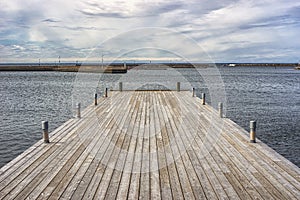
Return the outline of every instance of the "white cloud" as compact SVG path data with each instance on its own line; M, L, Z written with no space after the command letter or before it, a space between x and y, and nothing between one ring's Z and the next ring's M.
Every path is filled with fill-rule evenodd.
M26 48L23 47L19 45L12 45L12 49L17 50L15 51L20 51L18 50L22 51L26 49Z
M100 1L94 0L68 0L62 1L58 0L46 1L30 0L26 1L18 0L0 1L0 53L9 59L18 58L20 54L36 61L36 56L44 56L56 58L59 53L62 57L82 57L89 56L87 52L108 39L130 30L145 27L163 27L180 32L193 39L218 61L223 61L235 59L246 59L251 57L251 61L262 61L280 53L282 61L296 62L300 50L298 39L300 17L297 13L300 7L300 2L289 0L266 0L262 1L246 0L218 0L214 1L204 0L192 0L188 1L176 0L163 0L147 1L135 0L129 1L107 0ZM124 38L112 47L105 51L112 52L123 52L126 46L156 46L160 44L167 45L172 49L176 48L195 56L194 60L200 58L185 44L181 44L174 38L161 39L158 41L152 38L142 38L131 43ZM16 46L23 47L15 51ZM158 55L163 58L170 56ZM104 50L99 48L98 53ZM287 48L291 51L281 50ZM35 47L39 47L40 53Z
M31 29L28 34L29 34L29 40L33 42L43 42L47 40L48 38L37 28L31 28Z

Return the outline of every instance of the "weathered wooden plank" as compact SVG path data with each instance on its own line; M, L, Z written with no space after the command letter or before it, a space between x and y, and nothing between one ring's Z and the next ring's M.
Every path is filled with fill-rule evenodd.
M26 150L21 154L13 160L4 166L0 169L0 181L4 180L7 176L4 175L4 173L8 175L12 173L16 174L16 172L11 170L16 170L20 168L25 168L24 164L30 164L32 160L41 155L46 151L48 150L47 146L43 145L43 141L41 140L34 144L33 146ZM80 120L74 119L72 119L70 120L69 120L59 127L52 132L50 133L51 141L53 141L58 142L60 138L64 138L65 139L64 135L61 135L61 133L64 133L69 130L70 131L73 127L77 126L84 121ZM82 113L83 117L88 115L91 111L91 107L89 107L84 111ZM101 103L106 103L103 101L101 101Z
M86 190L85 191L83 198L86 199L90 199L94 197L99 185L100 184L109 160L112 154L112 147L110 143L114 137L114 141L118 135L118 134L124 127L125 122L128 121L128 117L132 114L131 109L135 106L133 98L129 95L128 99L130 99L129 104L125 108L125 112L124 113L119 115L120 117L115 120L115 122L111 123L113 125L108 125L106 129L105 130L109 131L109 135L110 137L104 140L104 144L100 149L97 154L97 155L101 156L96 160L98 161L98 165L91 180L90 181ZM73 197L75 200L78 196L73 195ZM115 125L118 124L118 126Z
M248 144L246 143L241 145L242 147L246 147L248 146L244 144ZM234 146L234 142L233 144L230 144ZM281 180L282 180L282 179L281 178Z
M97 162L99 161L99 157L103 156L103 154L98 154L99 150L103 145L109 136L109 131L110 130L106 129L107 125L108 123L108 125L115 122L114 119L117 119L114 117L120 116L118 115L119 113L118 112L114 112L113 111L114 115L109 117L107 114L106 119L107 120L103 120L103 124L101 118L97 118L98 121L96 121L102 123L102 126L104 126L103 131L100 135L102 136L102 141L101 145L98 146L98 148L94 148L93 151L92 155L95 155L94 159L93 159L91 164L90 164L88 169L81 181L79 183L77 182L79 184L77 189L82 192L78 193L79 192L76 193L78 198L80 198L80 196L84 195L84 191L85 191L92 176L96 169L96 166L101 165ZM73 195L74 189L68 189L68 188L72 187L72 184L70 184L66 191L64 192L63 196L71 197ZM112 104L111 109L113 106ZM87 159L90 160L90 158Z
M169 175L171 186L173 198L184 199L184 195L182 189L179 176L177 167L171 146L173 145L168 135L168 126L167 126L169 118L165 115L164 110L166 109L163 107L167 105L166 101L163 101L163 96L161 92L159 96L158 94L158 100L160 107L158 110L158 114L160 119L161 132L163 144L164 145L160 147L161 150L162 148L165 153L166 157L166 162L169 173Z
M25 151L22 155L24 155L22 160L16 159L20 162L17 163L13 162L15 166L10 168L1 176L4 180L0 185L4 187L5 185L7 188L9 181L13 181L16 183L20 182L21 178L28 174L44 161L45 159L49 159L48 156L59 147L59 146L73 135L74 131L71 131L73 127L80 126L83 122L83 120L75 120L73 119L68 121L68 123L63 125L52 133L51 134L51 145L46 145L41 141L34 145L35 146L34 151L29 152ZM83 117L91 112L88 108L88 112L83 112ZM14 173L8 177L6 176L14 170ZM10 162L9 164L6 166L10 166ZM67 132L67 134L63 133ZM17 176L20 175L22 176Z
M141 103L137 108L136 112L134 115L135 119L131 120L132 124L129 125L129 129L124 134L126 135L126 139L127 139L124 143L122 147L122 151L119 156L117 164L108 189L105 198L110 199L114 199L117 197L120 199L126 197L127 195L128 189L129 187L128 182L130 181L130 177L132 170L133 158L133 154L135 147L136 141L137 129L135 125L137 125L141 123L141 114L143 107ZM139 97L139 98L143 99L143 95L142 93Z
M33 198L36 199L39 194L40 196L40 194L44 188L48 185L49 181L51 181L50 184L51 185L56 185L60 184L61 180L57 178L60 177L58 174L55 175L55 172L54 174L52 170L50 173L49 171L48 177L44 180L46 181L42 181L40 185L39 183L39 187L34 188L34 189L31 193L29 197L29 198ZM54 190L55 187L48 186L48 192L47 190L43 192L43 198L45 198L50 195L52 190ZM90 144L86 142L84 142L84 136L80 135L77 136L80 137L82 141L81 140L82 144L83 144L87 146ZM89 129L86 131L93 132L94 132L93 130L89 130ZM71 178L73 176L68 175L67 177ZM95 127L92 123L90 127ZM61 169L58 173L62 174L61 171L62 171ZM49 178L51 177L55 177L54 180L51 179L53 178ZM58 181L54 182L55 179L58 179ZM95 116L94 119L92 117L91 119L96 120ZM88 134L85 134L90 137L92 137ZM61 177L65 176L65 174L64 173ZM72 168L76 168L75 169L77 168L73 166ZM89 128L88 126L87 128ZM49 175L51 176L49 177ZM50 188L50 192L49 190Z
M155 120L155 110L154 106L155 102L153 95L151 95L149 108L149 112L150 116L149 115L149 120L150 136L149 134L150 140L150 175L151 199L161 199L160 183L159 176L158 156L157 153L156 139Z
M140 136L139 133L139 126L140 128L142 122L141 121L143 110L145 108L145 104L143 104L140 108L138 112L136 120L136 125L138 126L134 126L131 136L131 139L127 157L126 160L124 168L120 182L119 188L117 192L117 199L125 199L123 198L130 196L128 195L132 195L136 197L138 196L139 184L136 179L138 178L136 176L132 179L132 176L137 174L137 171L133 171L137 169L139 173L140 167L135 168L135 164L136 165L140 164L140 160L136 160L135 157L136 152L137 154L138 145L138 141ZM131 180L135 179L132 183L135 187L136 196L129 192L130 186ZM141 95L144 96L144 94Z
M141 173L140 178L139 197L141 199L149 199L150 197L150 159L149 154L150 142L149 138L150 134L149 133L150 129L148 120L149 114L149 94L147 94L146 96L145 94L144 102L146 107L144 117L140 120L142 120L142 124L144 124L144 129L142 153L142 158Z
M163 98L166 102L167 100L165 110L163 110L163 114L169 119L166 123L167 130L170 142L171 141L173 141L173 144L170 144L172 149L174 160L176 163L184 196L187 199L193 199L195 198L193 190L191 185L190 180L186 171L187 166L183 161L183 157L187 156L186 153L186 148L184 145L180 135L175 124L177 124L181 122L178 120L184 116L182 112L180 112L179 104L174 101L174 96L167 95L170 93L163 93Z
M103 141L109 141L106 139L113 136L113 134L110 134L110 131L114 131L114 129L109 129L109 130L104 127L102 135L102 144L96 149L94 149L93 154L95 156L92 161L87 171L82 179L80 183L72 195L76 198L82 198L82 197L87 189L92 178L98 177L98 173L97 175L94 175L97 169L97 167L101 165L100 161L103 155L103 153L101 153L101 149L106 143ZM109 121L105 126L109 125L115 122L114 121L113 119L117 119L115 117L119 116L119 112L115 112L115 116L113 118L109 120L109 118L107 118ZM105 124L105 123L106 122L102 123Z
M24 170L25 170L32 165L34 161L38 159L38 158L45 157L45 152L50 151L53 146L49 145L44 145L42 141L39 141L31 148L27 151L26 151L14 160L3 167L3 171L1 175L1 184L0 189L2 189L1 185L2 186L6 185L8 181L15 177L19 174ZM60 133L61 137L51 137L52 144L54 142L62 142L69 138L67 137L63 137ZM71 125L69 126L74 127L76 123L78 125L75 120L68 120ZM64 133L64 130L68 128L68 126L66 127L64 126L63 130L58 132ZM68 134L68 136L70 136L74 133L70 133L72 134ZM64 138L61 140L59 139Z
M33 180L37 175L41 173L43 175L39 175L39 177L47 176L45 175L50 171L52 171L49 169L55 168L57 162L61 162L61 161L65 156L66 155L72 156L72 153L68 152L70 150L76 150L76 148L72 148L75 146L80 144L79 138L76 138L76 136L74 136L74 132L72 132L73 134L70 141L71 141L70 145L69 145L65 148L60 144L54 143L49 145L54 145L53 150L48 152L47 157L43 160L37 160L35 161L36 165L34 167L28 168L10 183L1 193L7 193L8 190L12 190L9 188L15 188L10 192L10 196L17 195L21 189L23 187L29 185L27 184ZM56 147L59 150L54 151ZM50 166L49 163L54 163ZM18 187L16 187L16 184L18 184ZM51 160L55 160L54 162Z
M200 132L196 130L195 131L195 127L197 130L198 125L196 120L194 119L199 119L198 117L192 114L191 114L184 116L183 124L184 131L180 131L185 134L186 138L191 142L186 144L187 147L193 147L195 151L196 150L198 155L202 155L201 161L202 159L203 166L208 166L206 165L205 164L205 160L207 160L208 165L212 170L207 172L211 174L207 177L212 177L216 176L216 178L215 179L211 179L212 185L213 185L217 195L222 199L228 199L227 195L229 195L230 193L231 198L236 198L235 192L231 188L225 187L224 189L224 184L221 184L227 181L225 177L220 172L221 170L211 155L211 151L207 151L204 144L203 143L203 138L201 138L206 136L202 134L196 134ZM186 112L188 108L182 105L181 109L186 111L183 113L188 113L190 112ZM226 194L225 192L226 190L231 192ZM215 173L212 175L212 171L213 172ZM193 123L195 124L190 124Z
M126 129L123 129L123 133L119 128L117 131L117 137L113 138L111 144L109 148L112 153L112 155L109 160L106 160L103 162L108 163L103 176L100 183L94 196L95 199L103 199L106 195L109 184L117 163L119 154L126 139L126 133L127 131L132 129L136 118L136 114L140 105L141 102L137 99L135 103L135 105L130 113L129 117L127 118L125 122L128 126Z
M214 187L210 182L211 180L206 178L209 178L208 174L207 176L207 171L203 170L205 168L201 169L206 165L203 165L205 160L202 159L206 157L202 157L201 159L201 151L200 153L197 147L198 152L197 153L200 157L199 163L195 162L198 159L194 157L196 156L194 155L190 155L192 158L192 162L194 162L194 166L196 166L198 170L197 169L198 176L202 178L200 178L204 188L205 188L206 195L208 199L216 199L217 197L216 193L214 191ZM181 133L187 133L191 129L186 129L185 127L185 130ZM186 124L187 123L182 123L183 128ZM182 104L181 107L182 111L184 108L184 107ZM188 115L187 115L182 118L184 119L188 117ZM189 137L190 136L186 135L186 139L189 139ZM194 151L188 151L188 153L193 152L194 154ZM192 131L194 129L192 128L191 128ZM198 126L194 126L192 127L196 127ZM192 140L194 139L196 138L192 138ZM194 133L190 134L193 135L193 134Z
M245 156L247 160L252 161L253 166L260 172L264 171L265 172L261 174L264 176L267 176L268 180L273 180L274 183L272 185L277 188L277 190L281 191L281 193L286 194L287 194L286 198L290 197L290 198L294 196L290 193L292 192L290 191L297 192L297 189L295 187L285 180L285 177L284 177L272 167L272 165L268 163L268 161L263 158L259 157L257 159L257 151L255 155L252 150L245 150L238 144L240 143L235 137L231 137L232 140L228 141L232 144L231 145L237 148L238 148L238 152L239 152ZM249 143L249 147L251 146ZM285 185L284 186L284 187L281 186ZM286 190L285 191L285 192L282 191Z
M250 181L253 185L253 182L256 182L257 184L257 180L253 179L253 177L248 177L249 173L247 175L249 182L247 181L243 181L246 185L248 189L247 189L249 192L249 189L252 197L253 195L254 199L256 195L259 199L260 196L258 196L257 192L252 193L252 191L253 189L250 188L254 188L250 185ZM240 162L234 158L240 154L237 151L234 155L236 156L231 157L230 159L226 161L227 163L227 167L225 164L226 169L226 173L230 173L229 172L227 168L228 166L232 166L230 162L233 159L231 158L235 159L235 164ZM235 173L240 179L241 177L242 173L237 172L237 170L242 169L246 166L249 167L249 164L243 163L244 165L245 166L241 165L240 164L237 168L233 168L236 170ZM221 153L223 152L219 151L218 150L218 154L215 154L214 158L216 158L220 152ZM219 145L215 144L215 148L216 146L220 150ZM226 156L226 154L225 153L223 157L222 155L223 160ZM221 162L218 162L219 164L222 163L222 160L218 160ZM222 143L223 138L222 140L218 140ZM243 172L248 172L248 169L245 171ZM205 129L204 127L200 129ZM244 180L244 179L245 178L241 179ZM213 152L215 151L210 151ZM270 197L269 195L268 198ZM222 144L221 146L223 146ZM230 150L229 152L231 152Z
M86 139L82 138L76 138L79 142L78 144L74 146L71 150L65 154L64 150L61 151L61 155L65 155L64 156L61 160L56 160L52 161L46 165L44 169L42 169L42 172L36 170L28 176L33 178L30 178L26 177L21 183L22 184L27 185L27 190L22 190L22 192L17 195L21 197L23 197L27 196L30 191L32 190L43 181L43 184L46 180L46 182L50 180L55 176L56 172L63 175L64 176L65 174L63 169L68 170L74 163L78 157L86 147L85 143L90 144L91 139L84 140ZM37 174L44 174L44 176L39 175L38 177ZM88 126L88 130L89 129L93 126ZM61 163L63 165L58 165L57 163ZM61 150L65 147L61 146ZM60 158L59 157L59 156L55 158L56 159ZM67 161L68 162L63 162L63 161ZM94 132L90 132L93 133L94 135ZM41 167L43 167L42 164Z
M297 182L297 177L293 177L286 171L282 168L275 162L273 160L271 157L272 156L268 156L262 151L257 148L257 145L249 145L248 150L252 149L251 150L256 152L256 156L257 155L266 163L267 163L269 171L271 172L275 172L273 173L278 174L274 176L277 177L281 176L280 177L279 179L282 181L282 185L286 185L287 188L291 191L296 192L297 196L300 196L300 185L298 180ZM290 183L291 185L289 186L286 184Z
M153 96L153 100L155 103L153 104L154 114L154 122L155 134L157 157L158 161L159 179L161 195L162 200L163 199L172 199L172 192L170 180L169 176L170 177L167 164L166 157L165 152L164 154L162 135L161 130L162 128L160 122L160 117L159 112L160 106L158 103L158 99L159 91L158 93L157 91L155 96Z
M190 92L156 91L125 91L111 93L110 97L101 99L97 107L91 105L82 112L82 119L71 119L52 133L50 145L45 145L41 140L0 170L0 199L22 198L39 199L82 199L121 199L125 198L134 199L236 199L297 199L300 194L300 170L294 165L264 144L259 139L257 144L249 144L247 132L230 120L225 118L221 119L217 111L208 105L201 105L200 98L193 98Z
M248 192L250 196L254 198L261 198L259 194L252 185L250 181L249 183L247 179L246 181L247 175L246 176L242 173L241 173L239 169L244 169L244 165L240 165L236 168L234 164L232 164L231 160L235 160L235 164L240 162L235 158L238 157L238 154L235 154L235 156L230 157L230 159L224 162L229 170L230 171L235 175L231 177L237 179L237 180L244 188L244 190L247 194ZM216 147L218 147L218 143L213 143L213 141L210 142L208 139L206 142L209 142ZM220 139L219 138L219 143L222 143L223 141L222 135ZM210 153L211 155L214 150L215 152L215 148L210 151ZM247 168L244 172L243 170L244 173L247 172ZM204 126L202 129L206 130L205 129ZM253 177L249 177L251 181L251 179ZM215 161L211 161L209 162L213 162ZM222 144L225 145L227 144ZM210 158L212 157L207 157ZM245 165L248 166L250 165ZM229 171L228 173L230 173ZM244 196L243 198L245 198ZM232 152L232 149L231 150ZM240 167L242 168L239 168Z
M88 171L88 170L91 166L94 167L93 162L96 159L97 153L102 145L104 141L103 138L106 138L108 132L104 131L99 132L100 130L104 130L105 125L111 123L112 119L113 119L117 118L119 114L118 112L114 112L114 116L112 118L107 115L98 112L97 123L99 124L97 140L98 140L97 144L94 147L90 153L90 155L86 157L85 161L84 162L72 180L72 182L68 184L68 186L63 193L61 197L64 199L70 199L79 186L82 184L88 183L88 181L85 182L83 179L84 179L84 175L86 175ZM113 107L120 103L122 99L117 99L119 100L115 100L116 104L115 103L109 106L109 112L113 111ZM103 109L105 112L106 113L106 109ZM81 193L83 193L82 190Z
M132 169L132 173L130 177L128 189L128 195L127 195L129 199L138 199L139 195L140 185L140 180L142 161L142 152L144 132L144 125L142 122L142 120L145 116L145 112L146 106L144 101L142 104L142 109L140 113L139 124L138 128L137 126L137 131L138 131L136 144L134 154L134 164ZM141 95L144 96L145 94Z
M83 140L87 135L88 137L89 142L87 142L83 141L83 145L87 146L80 156L73 165L69 166L70 167L67 172L63 173L62 174L62 169L49 184L46 190L42 191L44 195L41 197L45 198L49 195L51 194L50 199L55 199L59 198L66 189L66 185L68 190L74 190L74 182L71 185L70 182L73 179L75 182L80 181L83 172L80 174L77 173L85 160L88 157L90 160L94 155L93 153L91 154L93 148L97 145L96 147L102 144L102 140L101 139L103 136L100 131L104 128L105 125L100 125L99 122L100 121L104 120L105 122L104 118L108 118L106 117L108 116L102 113L98 119L95 115L93 118L95 119L93 123L93 125L91 125L92 129L88 129L87 132L95 133L96 134L91 136L87 133L82 132L83 136L79 135ZM73 178L76 173L76 177L74 180ZM52 192L52 188L56 188L53 190ZM105 111L105 109L102 110Z

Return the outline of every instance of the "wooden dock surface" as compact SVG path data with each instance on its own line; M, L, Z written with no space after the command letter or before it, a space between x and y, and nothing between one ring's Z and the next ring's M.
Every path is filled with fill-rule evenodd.
M156 91L109 92L109 98L100 98L97 106L91 105L83 111L81 119L71 119L50 134L50 144L45 144L42 140L38 142L12 161L0 169L0 199L126 199L263 199L300 199L300 169L294 165L259 140L255 143L249 143L249 137L247 132L229 119L219 117L217 111L208 105L201 105L199 97L192 97L191 92Z

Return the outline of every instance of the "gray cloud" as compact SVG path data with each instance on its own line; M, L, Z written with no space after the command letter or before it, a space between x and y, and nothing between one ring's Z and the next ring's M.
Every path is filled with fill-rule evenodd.
M284 15L267 18L254 22L255 23L246 24L239 26L239 28L244 29L262 28L266 27L273 28L294 25L299 24L300 22L296 19L287 14Z
M42 20L42 22L46 22L55 23L62 22L59 20L49 18L47 19Z
M77 10L81 13L85 15L92 16L106 17L117 18L130 18L127 16L123 15L119 13L105 13L89 10Z
M184 4L184 2L180 1L171 1L163 2L165 1L161 1L156 3L154 2L138 2L133 4L132 7L126 6L123 5L126 3L115 4L110 8L105 4L98 3L92 2L87 2L85 3L86 7L85 9L79 10L78 11L83 14L85 15L92 16L104 17L117 18L131 18L144 17L157 16L166 13L171 12L175 10L183 8Z
M169 2L162 2L155 4L153 4L149 3L149 5L141 4L137 4L138 10L139 8L144 15L145 16L153 16L160 15L166 13L171 12L175 10L182 9L184 6L184 2L180 1L173 1Z
M271 59L276 55L284 61L298 61L300 41L298 41L300 18L300 2L292 0L268 0L260 2L241 0L220 0L212 1L206 0L174 1L164 0L142 1L137 0L127 1L104 0L100 2L96 0L78 0L74 1L68 0L64 1L54 0L46 3L29 1L11 0L3 3L0 9L0 54L8 58L20 58L20 55L28 58L45 57L57 57L57 53L64 57L83 57L104 41L127 31L142 27L161 27L168 28L193 39L218 61L223 61L235 59L246 61L261 61ZM163 37L164 39L156 40L157 36L148 38L146 33L139 33L146 35L143 39L138 33L136 37L129 40L125 37L118 41L110 47L108 46L102 49L98 46L98 51L105 51L112 55L125 51L126 47L145 47L151 45L157 46L160 42L173 48L178 48L182 51L189 52L189 47L182 44L170 37ZM137 56L145 56L140 51Z
M54 26L49 26L55 28L65 29L73 31L91 30L107 31L108 30L116 30L113 28L103 28L93 27L77 26L66 26L52 25Z

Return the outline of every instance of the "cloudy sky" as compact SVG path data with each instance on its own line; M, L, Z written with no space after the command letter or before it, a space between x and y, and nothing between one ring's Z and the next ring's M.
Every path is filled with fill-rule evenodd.
M183 61L204 62L208 61L219 62L300 62L300 0L294 0L194 0L130 0L126 1L114 0L50 0L46 1L38 0L0 0L0 62L22 62L26 61L37 62L41 58L41 62L56 61L60 55L62 61L99 61L103 54L104 61L123 60Z

